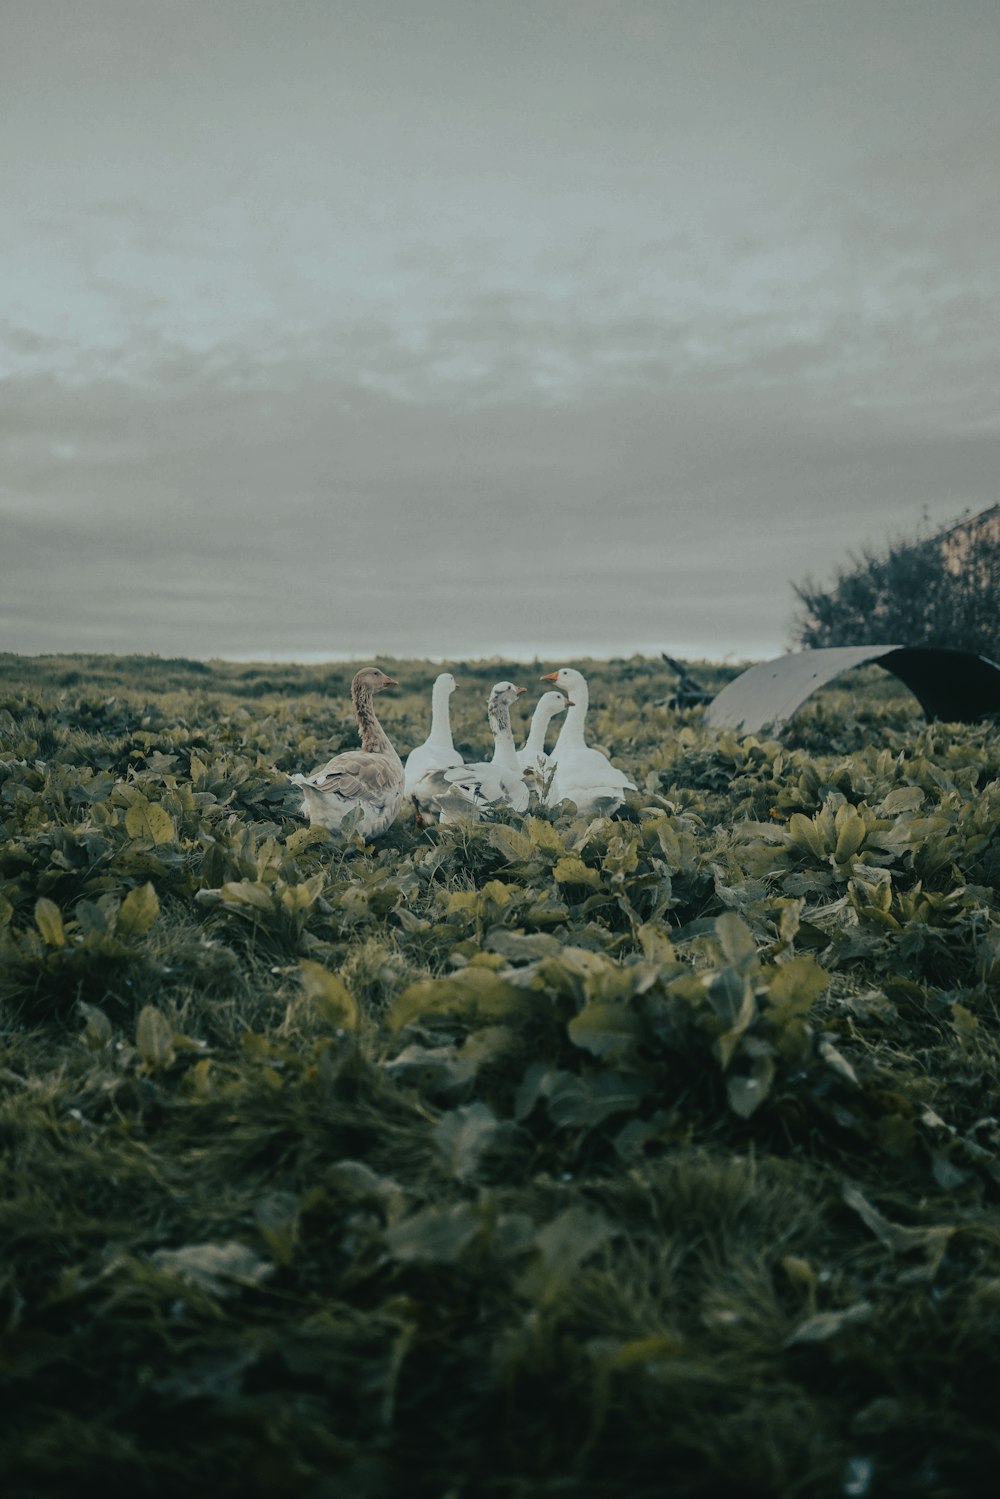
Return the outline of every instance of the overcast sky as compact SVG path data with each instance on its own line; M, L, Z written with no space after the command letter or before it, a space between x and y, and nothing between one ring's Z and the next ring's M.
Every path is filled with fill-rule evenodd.
M1000 173L1000 7L995 0L2 0L0 25L0 649L150 651L199 656L572 655L644 650L733 659L778 653L789 643L794 581L826 576L854 550L997 503L1000 450Z

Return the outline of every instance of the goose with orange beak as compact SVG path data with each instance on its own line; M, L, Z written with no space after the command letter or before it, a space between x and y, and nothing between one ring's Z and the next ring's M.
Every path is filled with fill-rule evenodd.
M555 745L549 756L549 768L552 772L546 801L550 807L565 801L573 802L581 814L607 814L620 805L627 790L636 790L635 784L600 751L588 746L585 741L584 726L589 700L588 684L582 674L574 668L562 668L542 676L541 680L552 684L567 695L569 705Z
M547 730L552 718L566 709L569 705L566 698L559 692L552 691L542 694L534 709L528 735L524 745L516 754L523 773L532 772L537 776L546 774L549 758L544 747Z

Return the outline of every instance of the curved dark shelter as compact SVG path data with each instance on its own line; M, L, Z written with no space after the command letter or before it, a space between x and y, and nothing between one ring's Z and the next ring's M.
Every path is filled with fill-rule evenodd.
M823 648L797 653L754 665L726 686L706 708L706 723L717 728L740 728L750 734L770 724L777 732L811 694L843 672L866 663L877 664L894 675L911 690L929 720L972 722L1000 711L1000 664L969 651L892 645Z

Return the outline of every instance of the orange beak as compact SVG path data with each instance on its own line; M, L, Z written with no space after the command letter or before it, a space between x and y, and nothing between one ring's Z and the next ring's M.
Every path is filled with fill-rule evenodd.
M397 687L400 685L396 679L386 676L382 687Z
M547 674L540 677L540 680L555 683L559 672L552 672L554 673Z

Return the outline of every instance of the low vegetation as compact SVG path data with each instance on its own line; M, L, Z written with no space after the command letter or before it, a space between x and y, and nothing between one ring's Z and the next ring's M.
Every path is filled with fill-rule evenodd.
M958 538L955 532L894 538L883 550L866 549L838 569L832 586L823 586L810 578L794 588L800 605L797 632L799 645L808 648L889 643L971 651L1000 661L1000 506L964 523L967 530Z
M638 784L614 819L581 819L565 808L423 830L405 816L374 846L304 826L288 775L356 742L344 668L233 667L139 659L0 659L0 1137L3 1146L0 1467L18 1498L104 1493L533 1499L537 1496L961 1496L988 1491L1000 1358L1000 900L1000 735L996 726L924 725L912 701L880 671L817 697L778 741L707 732L696 711L664 707L675 678L655 662L581 663L592 685L591 732ZM456 665L455 742L482 753L488 684L506 676L523 685L560 663ZM384 724L402 751L425 737L434 666L381 661L404 685L379 701ZM730 673L698 668L710 687Z

